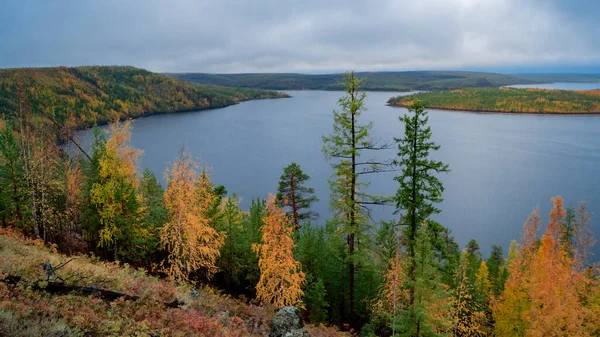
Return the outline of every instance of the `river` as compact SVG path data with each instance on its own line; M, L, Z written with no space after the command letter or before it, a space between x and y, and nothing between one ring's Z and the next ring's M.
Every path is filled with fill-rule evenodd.
M442 213L433 217L450 230L462 247L472 237L478 241L484 254L488 254L491 244L500 244L506 249L512 239L520 239L524 221L538 204L543 218L547 221L551 197L561 195L567 204L576 206L581 201L587 202L589 210L598 213L600 209L600 116L551 116L472 113L429 109L429 115L434 141L442 147L434 156L449 165L452 172L439 176L445 185L444 201L440 206ZM140 171L149 166L161 179L165 170L176 157L180 145L185 143L189 151L208 167L215 183L225 185L228 191L242 197L242 207L247 209L253 197L267 198L270 192L275 192L283 167L295 160L311 178L310 184L320 199L313 207L320 215L316 223L323 223L330 214L328 207L329 194L327 180L332 171L321 151L321 136L330 133L332 128L332 112L342 92L320 91L291 91L292 98L250 101L220 109L151 116L135 120L133 124L132 144L145 152L140 161ZM368 92L366 103L367 109L360 118L360 122L374 121L373 135L378 139L388 142L403 135L403 127L397 118L407 110L386 106L386 100L399 93ZM394 173L360 176L371 180L370 193L393 195L398 185L393 179ZM372 212L374 221L395 218L392 207L376 206ZM375 158L393 158L397 152L393 149L375 154ZM79 134L83 142L89 141L91 132L85 130ZM599 238L598 219L594 219L592 227ZM372 158L365 153L364 159Z

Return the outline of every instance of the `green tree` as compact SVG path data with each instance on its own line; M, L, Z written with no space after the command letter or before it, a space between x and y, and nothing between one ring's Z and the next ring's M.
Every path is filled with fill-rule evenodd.
M444 336L450 331L452 323L452 304L451 293L446 285L442 283L435 259L430 230L425 220L419 227L415 235L414 252L413 256L407 256L410 265L415 267L413 271L409 270L404 287L408 290L408 298L399 312L397 317L394 317L392 325L399 336L413 337L428 336Z
M349 318L354 321L356 271L357 263L361 258L356 253L366 253L367 249L362 249L357 245L368 245L369 238L367 234L369 227L366 205L384 203L385 199L365 194L362 190L368 183L358 181L360 175L375 173L385 171L387 164L369 160L359 161L360 156L366 151L386 149L388 145L378 145L370 135L373 123L360 125L358 119L365 110L364 103L366 95L359 91L365 79L358 79L354 72L344 73L345 81L343 85L346 95L339 99L338 104L341 110L333 110L334 121L332 134L323 137L323 151L328 159L333 159L332 166L334 172L329 182L331 191L330 206L334 213L340 232L346 236L348 254L346 261L348 266L349 302Z
M311 178L302 171L299 165L293 162L284 169L284 173L281 175L278 187L277 202L283 207L289 207L295 227L295 230L298 231L300 221L316 218L317 214L309 210L312 202L318 201L318 199L314 194L314 189L304 185Z
M221 232L225 233L225 243L221 250L221 254L218 261L217 265L222 273L224 281L225 287L230 293L234 293L241 283L240 281L244 276L244 265L248 262L243 260L243 227L244 217L243 213L239 207L239 199L235 194L222 200L221 211L222 215L217 225L216 229Z
M145 261L146 265L152 262L157 262L160 251L160 230L168 220L168 213L163 201L164 189L157 179L155 175L150 169L146 168L144 171L139 184L139 194L144 211L143 223L145 228L148 232L146 239L145 252L145 257L153 256L150 260Z
M401 174L394 179L400 184L395 197L397 211L402 213L401 219L409 256L414 256L416 236L419 225L430 216L441 211L434 205L441 202L444 189L442 182L435 175L440 173L449 172L448 166L440 161L430 159L431 151L437 151L440 147L431 140L432 133L431 128L428 124L428 117L421 101L415 101L406 114L399 118L405 127L404 137L395 139L398 145L398 159L394 162L401 167ZM410 264L409 269L410 280L415 283L415 264ZM411 290L410 300L413 301L415 296L415 290Z
M12 224L21 227L26 219L28 201L23 167L21 159L22 157L18 139L8 121L0 131L0 200L2 207L0 210L3 225Z

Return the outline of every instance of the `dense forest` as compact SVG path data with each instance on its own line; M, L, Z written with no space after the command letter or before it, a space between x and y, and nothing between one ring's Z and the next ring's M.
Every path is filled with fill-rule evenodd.
M156 113L186 111L222 107L250 99L287 97L281 93L252 89L229 88L210 85L196 86L176 79L137 68L122 66L89 66L85 67L25 68L0 70L0 114L9 115L14 114L26 104L34 111L54 119L57 123L64 125L68 121L76 127L90 126L96 123L100 124L117 119L133 118L148 114Z
M583 91L563 90L534 89L498 88L470 88L447 91L429 92L391 98L388 102L389 105L407 107L412 105L415 100L421 100L427 108L476 111L527 113L600 113L600 90L587 90Z
M519 84L548 83L540 79L493 73L457 71L408 71L406 72L368 72L356 73L359 76L368 78L362 86L362 90L380 91L445 90L472 87L496 87ZM276 90L343 90L343 84L344 78L343 74L324 74L320 75L260 73L252 74L216 74L194 73L173 73L167 75L183 80L199 84L213 84L225 86L257 88Z
M238 196L224 186L214 184L207 170L183 148L173 150L174 160L164 173L167 186L161 186L152 170L140 171L137 164L142 152L130 145L131 122L112 123L106 133L95 128L90 154L70 156L54 142L56 130L41 122L32 106L26 105L0 122L0 333L12 336L52 335L57 336L265 336L273 311L291 305L301 309L311 336L598 336L600 332L600 267L591 260L590 248L595 242L589 227L592 218L583 202L578 207L564 206L560 196L551 199L552 208L545 226L537 208L525 222L521 242L513 241L508 252L498 245L492 246L490 256L484 257L475 238L460 248L444 224L431 220L443 198L444 187L440 177L451 173L451 167L433 158L440 146L434 143L423 103L415 99L405 114L399 117L397 138L389 142L376 142L370 121L364 119L364 81L354 73L344 74L344 94L332 116L332 134L322 136L323 151L333 170L330 183L332 217L318 224L310 207L315 198L309 176L294 162L283 168L277 191L268 196L256 196L248 210L240 209ZM396 194L389 196L365 194L369 175L395 171ZM396 218L374 224L369 213L371 205L386 205L397 210ZM379 163L369 160L371 152L396 147L397 155Z

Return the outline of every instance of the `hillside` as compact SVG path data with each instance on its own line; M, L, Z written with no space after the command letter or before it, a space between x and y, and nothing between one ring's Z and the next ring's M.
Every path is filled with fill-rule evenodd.
M425 107L430 108L454 110L523 113L600 113L600 90L577 91L561 90L533 89L498 88L471 88L467 89L435 92L429 92L391 98L388 102L388 105L408 107L417 99L422 100Z
M103 262L84 256L69 257L56 253L56 248L44 246L41 241L27 240L12 232L0 229L0 336L203 336L220 337L265 336L269 331L274 309L245 303L224 295L209 287L196 289L189 285L177 285L167 280L148 275L146 271L115 263ZM314 336L342 337L346 335L332 328L307 326L307 330ZM55 267L67 262L49 278L43 267L47 263Z
M133 67L117 66L92 66L88 67L25 68L0 70L0 114L10 115L18 111L19 97L23 97L24 106L30 108L35 112L43 111L48 114L52 113L61 124L70 114L76 118L77 127L81 127L95 123L103 123L115 119L133 118L144 115L156 113L186 111L221 107L252 99L286 97L281 93L252 89L238 89L204 85L198 86L169 77Z
M478 72L454 71L409 71L405 72L360 72L356 75L367 80L361 89L373 91L402 91L425 90L443 90L470 87L495 87L518 84L543 83L536 79L530 79L512 75ZM212 84L226 86L255 88L277 90L341 90L342 88L339 84L343 79L343 74L328 74L318 75L271 73L241 74L174 73L173 73L167 75L183 80L198 84Z

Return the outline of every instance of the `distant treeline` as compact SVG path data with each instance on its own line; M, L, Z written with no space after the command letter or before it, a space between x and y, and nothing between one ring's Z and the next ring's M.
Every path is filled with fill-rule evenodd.
M369 72L357 73L357 76L367 77L362 89L372 91L403 91L426 90L446 90L470 87L497 87L518 84L524 84L545 83L543 79L532 78L503 74L479 72L455 71L409 71L405 72ZM317 75L274 73L237 74L176 73L166 75L194 83L239 87L246 87L277 90L343 90L341 83L344 79L342 74L325 74Z
M196 86L167 76L132 67L122 66L89 66L83 67L24 68L0 70L0 114L9 115L15 114L26 105L28 109L51 116L59 123L65 123L69 117L78 128L97 123L102 124L115 119L131 118L154 113L173 112L222 107L250 99L284 97L284 94L254 89L241 89L227 88L209 85Z
M572 91L566 90L497 88L470 88L466 89L436 92L430 92L392 98L388 101L388 105L409 107L416 100L421 100L427 108L474 111L506 112L519 113L600 113L600 90Z

